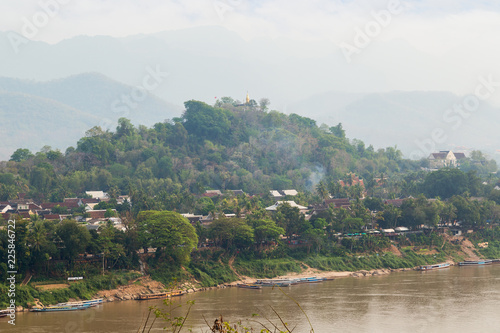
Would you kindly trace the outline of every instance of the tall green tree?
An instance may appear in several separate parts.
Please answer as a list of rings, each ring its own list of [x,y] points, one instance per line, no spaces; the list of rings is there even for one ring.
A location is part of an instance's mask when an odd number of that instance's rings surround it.
[[[213,240],[216,245],[228,249],[242,249],[251,246],[254,242],[254,229],[246,223],[244,219],[238,218],[220,218],[213,221],[209,228],[209,238]]]
[[[190,253],[197,247],[198,239],[195,228],[190,224],[188,220],[178,213],[170,211],[142,211],[137,216],[136,222],[138,226],[139,233],[139,237],[142,241],[143,245],[148,245],[157,248],[156,253],[160,256],[169,257],[182,264],[189,261]]]
[[[70,260],[70,265],[75,258],[80,254],[83,254],[91,238],[88,230],[84,226],[80,225],[74,220],[64,220],[57,226],[56,231],[57,236],[62,240],[61,257],[63,259]]]

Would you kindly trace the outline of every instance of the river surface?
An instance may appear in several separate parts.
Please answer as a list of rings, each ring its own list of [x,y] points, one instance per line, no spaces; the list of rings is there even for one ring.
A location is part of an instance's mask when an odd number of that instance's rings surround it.
[[[425,272],[408,271],[381,276],[358,278],[345,278],[314,284],[297,285],[283,289],[290,297],[297,301],[308,316],[316,333],[345,332],[399,332],[454,332],[500,332],[500,264],[481,267],[452,267],[448,269]],[[174,299],[183,305],[182,312],[187,310],[186,301],[195,301],[185,327],[192,328],[194,332],[209,332],[204,316],[211,324],[221,313],[225,319],[234,322],[240,320],[257,320],[270,326],[264,316],[274,322],[280,322],[273,309],[298,333],[311,331],[307,319],[296,303],[278,289],[266,288],[259,290],[252,290],[236,288],[226,288],[187,295]],[[46,313],[18,313],[15,328],[8,324],[5,318],[0,319],[0,332],[42,333],[71,332],[93,333],[102,332],[137,332],[150,306],[163,306],[161,299],[148,301],[129,301],[108,303],[83,311]],[[157,321],[150,332],[164,332],[161,320]],[[261,329],[261,325],[253,321],[252,326]],[[252,318],[253,313],[261,316]]]

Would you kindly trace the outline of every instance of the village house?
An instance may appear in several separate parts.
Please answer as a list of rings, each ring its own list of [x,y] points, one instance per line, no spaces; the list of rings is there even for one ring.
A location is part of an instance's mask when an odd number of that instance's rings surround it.
[[[202,194],[202,197],[209,197],[209,198],[222,196],[222,192],[219,190],[206,190],[204,194]]]
[[[446,167],[457,167],[460,165],[460,161],[466,158],[465,154],[456,152],[448,151],[440,151],[437,153],[431,153],[428,158],[431,169],[438,169]]]
[[[265,208],[266,211],[277,211],[277,210],[280,205],[287,204],[291,206],[293,208],[298,208],[300,212],[304,214],[307,212],[308,208],[308,207],[303,206],[299,205],[293,201],[278,201],[273,205]]]
[[[91,198],[95,199],[106,200],[106,202],[109,198],[109,195],[106,193],[102,191],[86,191],[85,193],[91,197]]]
[[[272,198],[276,200],[281,199],[287,196],[291,196],[290,197],[299,195],[298,194],[298,190],[297,192],[295,189],[291,189],[287,190],[280,190],[282,191],[275,190],[271,190],[269,191]]]
[[[361,179],[353,173],[349,173],[348,175],[348,179],[346,181],[342,180],[339,180],[339,182],[342,187],[359,185],[360,186],[364,189],[365,187],[363,179]]]

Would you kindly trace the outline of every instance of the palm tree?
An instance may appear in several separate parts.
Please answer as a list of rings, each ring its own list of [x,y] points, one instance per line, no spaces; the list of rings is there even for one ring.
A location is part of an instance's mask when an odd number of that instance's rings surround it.
[[[328,199],[329,193],[325,184],[323,181],[321,181],[317,184],[316,189],[316,190],[321,198],[324,200]]]
[[[390,221],[392,222],[390,226],[394,229],[397,225],[397,221],[401,216],[401,209],[391,204],[387,205],[386,205],[385,211],[389,214]]]
[[[33,228],[30,231],[30,235],[29,239],[31,248],[36,252],[40,252],[42,247],[46,242],[46,231],[43,225],[40,221],[38,221],[33,224]]]

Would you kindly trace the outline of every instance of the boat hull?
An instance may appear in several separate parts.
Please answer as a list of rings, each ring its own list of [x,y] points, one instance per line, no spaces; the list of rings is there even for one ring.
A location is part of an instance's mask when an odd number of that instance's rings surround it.
[[[175,292],[168,292],[152,294],[140,294],[137,300],[142,300],[159,299],[163,299],[171,297],[180,296],[184,295],[186,293],[183,291],[179,291]]]
[[[50,312],[69,311],[84,310],[89,308],[91,306],[89,305],[82,305],[78,306],[55,306],[39,308],[33,308],[29,310],[32,312]]]
[[[492,263],[492,261],[490,260],[479,260],[477,261],[467,261],[461,262],[460,261],[459,266],[467,266],[484,265],[491,265]]]
[[[239,288],[254,289],[262,289],[262,286],[254,284],[237,284],[238,289]]]
[[[419,267],[418,270],[423,271],[433,270],[446,268],[450,267],[450,264],[448,263],[444,263],[442,264],[428,265],[424,265]]]

